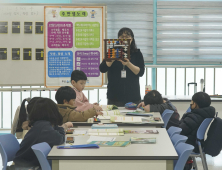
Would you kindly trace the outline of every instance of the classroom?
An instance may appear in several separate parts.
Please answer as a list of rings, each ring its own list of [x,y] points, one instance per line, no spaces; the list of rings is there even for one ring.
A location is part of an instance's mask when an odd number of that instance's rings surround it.
[[[0,0],[0,154],[0,169],[5,170],[105,170],[135,170],[217,170],[222,169],[222,133],[222,81],[221,77],[222,69],[222,0]]]

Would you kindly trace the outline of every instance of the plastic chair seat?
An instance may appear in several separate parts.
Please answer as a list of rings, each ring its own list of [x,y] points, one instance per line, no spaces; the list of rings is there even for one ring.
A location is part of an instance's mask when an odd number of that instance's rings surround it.
[[[14,158],[17,152],[20,148],[19,142],[18,141],[15,137],[15,136],[11,134],[7,134],[5,135],[0,135],[0,151],[2,158],[2,162],[3,166],[2,170],[6,170],[7,166],[7,162],[13,161]]]

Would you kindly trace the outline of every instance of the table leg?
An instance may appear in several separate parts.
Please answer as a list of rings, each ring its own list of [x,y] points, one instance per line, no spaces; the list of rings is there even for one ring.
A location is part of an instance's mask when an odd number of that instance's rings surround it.
[[[174,161],[172,160],[167,160],[166,163],[166,170],[173,170],[174,168]]]
[[[52,160],[52,170],[59,170],[59,160]]]

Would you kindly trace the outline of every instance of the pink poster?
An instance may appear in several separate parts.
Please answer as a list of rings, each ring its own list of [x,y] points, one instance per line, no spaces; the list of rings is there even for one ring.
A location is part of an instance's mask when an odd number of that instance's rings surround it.
[[[71,22],[48,22],[48,47],[51,48],[72,48],[73,46],[73,23]]]

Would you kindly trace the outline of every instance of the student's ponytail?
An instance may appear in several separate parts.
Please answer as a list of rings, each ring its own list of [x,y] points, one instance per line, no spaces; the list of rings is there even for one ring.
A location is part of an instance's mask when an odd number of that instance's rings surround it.
[[[19,114],[19,118],[16,130],[16,132],[22,132],[23,131],[22,127],[22,123],[27,120],[27,115],[25,105],[26,101],[29,102],[30,100],[30,98],[27,98],[23,100],[21,105]]]

